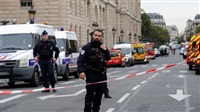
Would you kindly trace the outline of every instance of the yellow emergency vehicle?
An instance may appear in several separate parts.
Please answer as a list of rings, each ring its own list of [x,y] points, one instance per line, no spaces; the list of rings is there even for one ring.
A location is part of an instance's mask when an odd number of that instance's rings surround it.
[[[195,60],[197,56],[196,50],[197,51],[196,45],[197,43],[197,39],[199,38],[200,34],[196,34],[198,35],[193,35],[190,40],[188,48],[188,55],[186,61],[186,62],[189,66],[189,70],[192,70],[195,65]]]
[[[196,47],[195,45],[196,50],[195,55],[196,55],[195,62],[195,74],[198,75],[199,74],[200,76],[200,33],[197,37],[196,42]]]
[[[145,45],[140,43],[134,43],[133,42],[132,47],[134,54],[135,63],[149,63],[149,58],[148,58]]]

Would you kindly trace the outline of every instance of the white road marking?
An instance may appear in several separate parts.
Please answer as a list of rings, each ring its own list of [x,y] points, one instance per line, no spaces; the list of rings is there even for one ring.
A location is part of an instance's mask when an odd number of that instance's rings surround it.
[[[142,85],[137,85],[130,90],[136,90]]]
[[[131,70],[133,71],[129,71],[126,73],[135,73],[139,70]]]
[[[44,100],[50,98],[55,98],[66,97],[77,96],[82,93],[86,91],[86,89],[83,89],[73,94],[61,95],[57,95],[55,94],[49,95],[38,97],[39,99]]]
[[[151,65],[154,66],[159,66],[157,65]]]
[[[188,71],[186,70],[180,70],[179,73],[188,73]]]
[[[162,73],[168,73],[172,70],[163,70]]]
[[[148,81],[143,81],[139,84],[144,84]]]
[[[130,94],[131,93],[127,93],[116,102],[118,103],[122,103]]]
[[[121,72],[122,71],[114,71],[107,73],[107,75],[113,74]]]
[[[143,65],[140,67],[147,67],[147,65]]]
[[[67,82],[61,83],[58,85],[64,85],[74,83],[78,81],[69,81]]]
[[[110,108],[105,112],[113,112],[115,109],[116,108]]]
[[[5,103],[12,100],[22,97],[28,94],[18,94],[20,95],[16,95],[2,100],[0,100],[0,104]]]

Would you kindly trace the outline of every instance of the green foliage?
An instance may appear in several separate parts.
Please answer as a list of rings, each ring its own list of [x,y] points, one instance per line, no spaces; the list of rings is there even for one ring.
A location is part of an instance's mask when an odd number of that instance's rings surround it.
[[[160,44],[165,44],[169,42],[170,38],[168,31],[166,29],[156,26],[152,25],[150,18],[146,13],[142,13],[141,15],[142,23],[142,40],[145,41],[154,41],[157,46],[162,45]]]
[[[141,16],[142,22],[142,26],[141,31],[142,29],[142,35],[143,37],[147,37],[149,34],[150,30],[149,30],[151,26],[151,23],[150,18],[146,13],[142,13]]]
[[[182,44],[180,43],[185,42],[184,37],[184,35],[179,36],[181,37],[176,37],[178,45],[179,44]]]
[[[199,26],[197,27],[196,28],[195,33],[200,33],[200,26]]]

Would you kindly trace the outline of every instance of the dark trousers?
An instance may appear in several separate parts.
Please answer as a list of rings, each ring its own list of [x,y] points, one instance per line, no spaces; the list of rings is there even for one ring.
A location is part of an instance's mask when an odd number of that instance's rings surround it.
[[[55,87],[55,83],[56,83],[54,74],[53,65],[53,61],[51,60],[40,60],[39,62],[42,74],[43,85],[45,88],[49,88],[49,78],[50,80],[50,84],[53,89]]]
[[[89,85],[86,85],[86,91],[87,89],[85,99],[85,105],[84,112],[99,112],[101,103],[102,93],[102,88],[103,84],[101,83],[97,84]]]
[[[104,95],[108,95],[109,91],[108,87],[107,86],[107,82],[105,82],[104,84],[103,82],[103,93]],[[106,70],[103,75],[103,80],[107,81],[105,80],[107,80],[107,77]]]

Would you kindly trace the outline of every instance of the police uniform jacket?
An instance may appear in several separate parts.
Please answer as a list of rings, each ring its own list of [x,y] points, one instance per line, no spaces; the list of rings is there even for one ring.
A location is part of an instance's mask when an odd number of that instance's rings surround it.
[[[98,74],[102,74],[103,70],[104,68],[105,70],[106,64],[106,60],[107,62],[110,58],[110,53],[108,49],[106,50],[104,50],[100,48],[100,44],[97,44],[93,41],[92,41],[81,48],[83,49],[81,51],[77,62],[78,66],[78,71],[79,73],[83,72],[86,73],[86,78],[88,78],[89,73],[91,76],[91,74],[93,75]],[[100,72],[96,72],[99,70],[100,70]],[[86,80],[87,82],[87,79]]]
[[[53,58],[53,51],[55,51],[55,58],[57,59],[59,55],[59,51],[60,52],[58,48],[59,47],[55,47],[57,46],[51,41],[42,41],[38,43],[35,47],[33,51],[34,58],[35,57],[39,55],[39,59],[42,60],[48,60],[49,58],[49,60]]]

